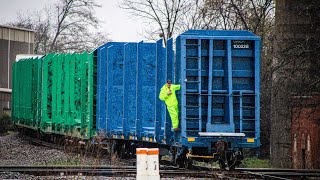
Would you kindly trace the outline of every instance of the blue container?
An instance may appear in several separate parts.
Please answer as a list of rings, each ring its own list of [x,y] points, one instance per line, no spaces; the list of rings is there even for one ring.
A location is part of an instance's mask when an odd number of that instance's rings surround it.
[[[126,139],[133,139],[151,142],[164,142],[168,141],[171,136],[171,121],[166,112],[164,103],[160,101],[158,97],[161,88],[165,83],[167,78],[173,79],[173,74],[174,54],[172,48],[172,38],[167,43],[169,48],[162,47],[162,40],[152,43],[138,42],[140,43],[128,42],[111,42],[102,46],[97,49],[97,129],[99,134],[108,137]]]
[[[181,115],[182,144],[190,148],[195,147],[206,147],[210,150],[218,140],[226,140],[231,143],[232,148],[254,148],[260,146],[260,58],[260,38],[252,33],[248,31],[193,30],[189,30],[177,37],[176,44],[176,82],[181,83],[181,94],[179,99],[180,103]]]

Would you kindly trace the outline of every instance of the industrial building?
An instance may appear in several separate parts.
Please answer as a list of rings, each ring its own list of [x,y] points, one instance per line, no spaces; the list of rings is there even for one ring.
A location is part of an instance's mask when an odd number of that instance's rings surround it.
[[[34,50],[34,43],[35,31],[33,30],[8,26],[0,25],[0,116],[5,112],[10,114],[10,106],[12,87],[11,81],[12,79],[12,65],[15,61],[17,54],[33,54]]]

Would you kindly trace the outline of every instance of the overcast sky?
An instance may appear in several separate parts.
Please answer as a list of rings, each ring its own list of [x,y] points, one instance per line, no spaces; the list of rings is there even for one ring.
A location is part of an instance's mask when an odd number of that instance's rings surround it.
[[[96,14],[102,22],[102,30],[110,34],[110,38],[114,41],[138,41],[142,40],[139,35],[142,31],[144,25],[141,20],[133,19],[131,15],[127,11],[122,9],[117,6],[123,0],[97,0],[95,1],[103,6],[96,9]],[[12,21],[16,18],[18,12],[23,12],[36,10],[40,10],[47,4],[53,3],[58,0],[0,0],[0,24]]]

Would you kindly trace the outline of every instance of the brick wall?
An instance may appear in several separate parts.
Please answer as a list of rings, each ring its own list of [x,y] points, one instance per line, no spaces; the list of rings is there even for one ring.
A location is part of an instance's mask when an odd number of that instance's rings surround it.
[[[320,118],[320,96],[316,96],[300,97],[294,97],[295,105],[292,109],[292,126],[291,130],[292,144],[291,154],[292,156],[292,167],[295,168],[316,169],[320,168],[320,161],[319,157],[320,151],[320,128],[319,124]]]

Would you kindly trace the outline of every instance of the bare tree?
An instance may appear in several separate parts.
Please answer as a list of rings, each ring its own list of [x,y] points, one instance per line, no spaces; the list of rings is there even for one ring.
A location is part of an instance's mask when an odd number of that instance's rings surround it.
[[[50,38],[51,24],[49,20],[49,14],[48,14],[44,12],[49,12],[47,8],[44,9],[46,10],[40,11],[35,11],[31,13],[19,12],[18,11],[17,18],[14,22],[8,23],[10,25],[34,30],[36,31],[34,45],[35,53],[43,54],[49,52],[49,47],[51,36]]]
[[[14,22],[9,24],[17,26],[36,30],[35,39],[35,53],[45,54],[51,52],[81,52],[85,50],[91,50],[96,47],[109,40],[108,35],[97,31],[100,22],[94,13],[94,8],[101,7],[93,0],[59,0],[56,4],[47,7],[41,11],[27,14],[18,13],[18,19]]]
[[[73,50],[77,51],[77,47],[81,46],[81,49],[86,48],[86,43],[88,43],[89,39],[78,38],[81,37],[86,37],[90,36],[89,28],[97,28],[99,23],[98,19],[94,15],[94,7],[101,7],[93,0],[61,0],[54,5],[55,14],[54,25],[53,39],[50,46],[50,51],[60,51]]]
[[[175,32],[177,28],[177,23],[180,21],[182,13],[186,11],[190,6],[193,2],[192,0],[169,0],[171,1],[165,0],[124,0],[120,7],[129,10],[133,16],[139,17],[144,19],[150,24],[156,26],[150,26],[155,30],[147,29],[147,33],[158,34],[163,38],[165,43],[167,39],[171,38]]]
[[[272,0],[258,0],[260,1],[252,0],[245,0],[241,1],[231,0],[205,0],[202,10],[202,13],[205,18],[211,22],[211,27],[209,24],[208,28],[215,27],[215,29],[241,29],[250,30],[255,33],[263,32],[266,23],[272,22],[274,18],[274,5]]]
[[[195,0],[192,2],[188,2],[188,6],[182,10],[181,15],[178,22],[177,21],[176,29],[177,27],[177,32],[175,33],[180,33],[186,30],[191,29],[204,29],[203,26],[204,23],[205,25],[205,20],[202,16],[202,8],[204,4],[202,0]]]

